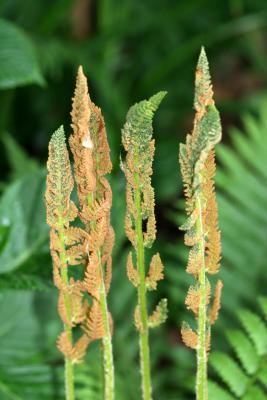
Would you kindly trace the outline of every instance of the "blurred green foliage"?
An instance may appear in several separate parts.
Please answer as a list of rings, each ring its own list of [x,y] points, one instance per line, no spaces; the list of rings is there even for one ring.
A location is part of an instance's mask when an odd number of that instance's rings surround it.
[[[127,279],[125,266],[127,247],[123,229],[124,207],[124,179],[119,169],[120,133],[127,109],[136,101],[149,97],[160,89],[169,92],[155,122],[156,152],[153,181],[156,191],[158,230],[157,246],[165,265],[166,279],[159,287],[158,298],[167,296],[170,309],[168,322],[156,332],[151,332],[152,366],[156,400],[188,400],[194,397],[194,354],[182,346],[179,334],[180,321],[189,317],[183,303],[189,281],[185,269],[186,251],[177,227],[183,218],[183,204],[178,166],[178,144],[191,127],[194,69],[200,46],[205,45],[210,62],[217,104],[221,112],[224,129],[224,144],[218,146],[218,163],[217,186],[223,245],[221,277],[224,281],[223,308],[213,335],[213,349],[228,352],[223,332],[236,326],[235,310],[246,305],[256,310],[256,296],[266,294],[267,180],[266,170],[267,150],[266,86],[267,80],[267,5],[265,0],[230,0],[226,1],[196,0],[147,0],[143,1],[87,0],[0,0],[0,7],[0,169],[1,173],[0,226],[0,398],[4,400],[60,400],[62,396],[62,358],[55,348],[56,337],[60,329],[60,321],[56,314],[56,294],[52,284],[52,272],[43,197],[48,141],[52,132],[63,122],[69,134],[71,99],[78,65],[82,64],[89,79],[90,93],[94,102],[102,108],[106,121],[114,168],[111,182],[114,194],[112,218],[116,233],[113,280],[109,299],[114,321],[114,345],[117,380],[117,400],[139,399],[138,340],[131,318],[135,301],[134,291]],[[90,350],[86,363],[77,368],[78,398],[101,398],[101,371],[98,366],[99,350],[97,345]],[[219,380],[210,370],[214,383]]]

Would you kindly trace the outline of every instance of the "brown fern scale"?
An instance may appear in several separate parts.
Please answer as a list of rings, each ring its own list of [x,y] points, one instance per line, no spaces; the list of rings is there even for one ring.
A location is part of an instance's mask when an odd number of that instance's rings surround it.
[[[181,228],[186,231],[185,236],[185,244],[191,247],[186,271],[195,277],[197,284],[190,286],[185,302],[187,308],[191,310],[198,320],[200,300],[199,273],[203,267],[203,255],[200,250],[201,244],[204,240],[205,272],[213,275],[218,273],[220,265],[221,253],[221,247],[220,232],[218,228],[218,215],[216,198],[214,186],[214,178],[216,170],[214,146],[221,140],[221,131],[219,115],[214,104],[212,87],[209,74],[208,64],[204,50],[202,49],[196,71],[194,108],[196,112],[194,120],[192,133],[186,136],[186,144],[181,144],[179,158],[184,186],[184,192],[186,200],[186,211],[189,218]],[[222,286],[222,282],[218,281],[216,286],[213,305],[208,313],[207,342],[207,353],[210,347],[210,326],[217,319],[220,306],[220,298]],[[185,344],[192,348],[197,348],[198,341],[197,334],[187,325],[182,326],[182,338]],[[211,290],[209,281],[206,277],[206,308],[208,308]],[[203,237],[199,236],[196,225],[201,218]],[[199,198],[201,202],[201,216],[198,205]]]

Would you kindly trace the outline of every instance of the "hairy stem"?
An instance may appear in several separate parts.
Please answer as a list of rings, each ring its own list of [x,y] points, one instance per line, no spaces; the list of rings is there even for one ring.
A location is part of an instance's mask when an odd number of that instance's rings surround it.
[[[145,274],[144,245],[143,240],[142,221],[141,198],[141,193],[139,188],[139,177],[137,173],[135,175],[135,181],[137,189],[135,191],[135,205],[137,214],[136,221],[137,251],[136,249],[137,257],[137,268],[139,276],[138,295],[138,302],[141,322],[140,341],[140,357],[142,380],[142,386],[143,400],[152,400],[152,392],[150,370],[150,363],[149,340],[148,323],[147,306],[146,297]]]
[[[101,275],[100,298],[100,304],[102,312],[103,321],[104,329],[105,334],[102,340],[103,346],[104,365],[105,385],[105,391],[104,389],[105,396],[105,400],[114,400],[114,371],[113,358],[112,341],[110,329],[108,310],[107,303],[105,286],[104,279],[104,274],[103,267],[100,262]],[[101,261],[101,256],[99,251],[99,258]]]
[[[74,377],[73,364],[71,359],[65,356],[65,380],[66,400],[75,400],[74,387]],[[69,284],[67,265],[65,248],[64,228],[62,224],[62,228],[59,231],[59,236],[61,248],[60,254],[61,266],[61,274],[62,280],[65,285]],[[68,320],[72,319],[71,318],[71,298],[69,293],[65,292],[64,295],[64,302]],[[64,324],[64,328],[71,346],[72,344],[72,329],[70,325]]]
[[[208,400],[207,377],[207,360],[206,337],[207,314],[206,307],[206,282],[205,259],[205,249],[204,236],[202,216],[202,208],[201,199],[199,196],[197,200],[197,205],[199,213],[199,217],[197,223],[197,234],[201,238],[199,246],[199,252],[201,253],[202,263],[199,275],[200,295],[200,301],[198,317],[198,335],[199,341],[197,351],[197,385],[196,390],[197,396],[197,400]]]
[[[98,250],[98,257],[100,268],[101,279],[100,288],[100,305],[102,314],[104,331],[104,336],[102,340],[103,348],[104,372],[104,396],[105,400],[114,400],[114,388],[115,384],[114,373],[113,352],[112,345],[112,340],[109,321],[109,316],[107,304],[107,299],[105,286],[104,275],[105,277],[103,265],[101,261],[101,252],[102,251]],[[91,208],[93,204],[93,194],[88,195],[88,203]],[[95,229],[96,225],[95,221],[91,221],[91,228]]]

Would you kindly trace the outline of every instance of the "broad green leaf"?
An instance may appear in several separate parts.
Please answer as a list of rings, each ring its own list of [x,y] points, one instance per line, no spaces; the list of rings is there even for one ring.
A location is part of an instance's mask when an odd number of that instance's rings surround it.
[[[30,39],[22,30],[12,23],[2,19],[0,19],[0,89],[7,89],[19,86],[36,83],[37,84],[43,84],[44,81],[39,68],[33,44]]]
[[[3,133],[1,137],[3,143],[5,147],[6,154],[8,159],[9,165],[12,171],[12,178],[19,178],[23,177],[26,173],[36,171],[38,168],[38,163],[33,159],[28,156],[24,150],[9,133]]]
[[[35,399],[50,400],[53,398],[62,399],[62,379],[58,378],[63,375],[63,371],[60,365],[57,366],[53,365],[53,360],[49,361],[54,352],[46,347],[50,344],[46,337],[49,325],[51,331],[51,325],[45,313],[42,314],[43,324],[38,313],[38,300],[33,293],[26,291],[5,291],[0,293],[0,340],[1,344],[0,351],[0,398],[4,400],[37,400]],[[58,391],[55,392],[53,381],[58,380]],[[54,329],[49,333],[55,342]],[[51,306],[51,301],[46,301],[46,306]]]
[[[27,261],[38,249],[44,243],[48,240],[48,227],[46,224],[44,201],[45,181],[45,175],[43,170],[38,170],[37,172],[27,175],[9,186],[2,196],[0,203],[0,233],[4,232],[4,243],[1,248],[0,259],[0,273],[2,273],[14,270]]]

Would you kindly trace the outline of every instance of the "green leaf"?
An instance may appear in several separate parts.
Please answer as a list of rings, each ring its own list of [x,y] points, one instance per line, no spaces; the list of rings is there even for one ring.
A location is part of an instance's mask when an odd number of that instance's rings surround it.
[[[239,366],[232,358],[225,354],[221,352],[213,352],[210,357],[210,362],[213,367],[224,382],[228,385],[230,389],[236,396],[241,397],[245,393],[247,385],[249,381],[247,377]]]
[[[241,330],[232,330],[227,332],[227,338],[236,353],[242,364],[245,370],[250,374],[255,373],[259,365],[259,357],[255,351],[254,347],[251,342]]]
[[[0,89],[7,89],[19,86],[36,83],[37,84],[43,84],[44,82],[43,78],[39,69],[34,47],[30,39],[22,30],[12,23],[4,20],[0,18]]]
[[[212,381],[209,381],[208,384],[208,389],[209,397],[210,399],[223,400],[234,400],[234,397],[229,394],[226,390],[222,388],[216,383]]]
[[[0,256],[0,273],[11,271],[17,268],[34,254],[40,247],[44,243],[48,240],[48,227],[46,224],[44,201],[45,179],[45,174],[43,170],[39,170],[36,172],[28,175],[10,185],[4,193],[0,202],[0,233],[3,226],[9,229],[5,239]]]
[[[16,142],[12,135],[8,133],[3,133],[1,138],[5,147],[5,151],[8,159],[9,165],[12,171],[12,179],[17,179],[23,177],[27,173],[35,171],[38,169],[38,164],[35,160],[30,158],[25,152],[23,148]]]
[[[237,314],[241,322],[251,339],[255,345],[258,354],[263,355],[267,354],[267,329],[265,325],[259,316],[252,312],[248,310],[242,310]]]
[[[55,368],[52,363],[49,366],[48,359],[52,353],[50,349],[45,351],[41,348],[45,345],[45,333],[47,328],[39,325],[36,304],[36,299],[33,293],[25,291],[5,291],[0,294],[0,340],[1,344],[0,353],[0,398],[4,400],[37,400],[35,399],[50,400],[53,398],[62,399],[60,388],[55,398],[53,380],[59,380],[56,376],[57,372],[63,373],[61,366]],[[43,320],[48,327],[50,321],[45,321],[45,314]]]
[[[266,396],[262,390],[258,387],[256,386],[252,386],[248,391],[244,397],[243,396],[242,400],[266,400]]]

